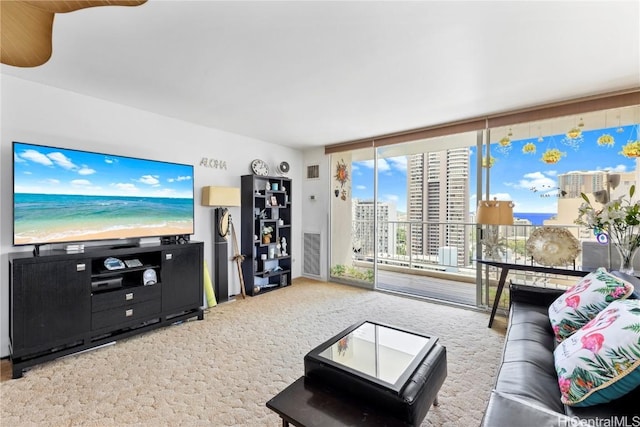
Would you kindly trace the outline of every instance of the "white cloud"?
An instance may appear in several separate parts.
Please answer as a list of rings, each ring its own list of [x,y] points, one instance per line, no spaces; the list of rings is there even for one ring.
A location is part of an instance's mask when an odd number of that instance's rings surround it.
[[[67,157],[63,154],[59,152],[47,153],[47,157],[53,161],[57,165],[67,170],[72,170],[77,169],[77,166]]]
[[[498,200],[513,200],[512,196],[508,193],[490,193],[489,200],[497,199]],[[486,200],[486,195],[484,194],[483,193],[482,200]]]
[[[117,162],[116,160],[108,157],[105,157],[104,161],[108,164],[112,164]]]
[[[549,191],[557,187],[556,181],[554,179],[547,177],[544,173],[540,172],[532,172],[524,175],[523,179],[520,179],[517,184],[512,185],[516,188],[526,189],[534,191]]]
[[[86,166],[83,166],[82,168],[78,170],[78,174],[81,175],[90,175],[96,173],[96,171]]]
[[[138,190],[134,184],[128,183],[117,183],[113,185],[120,190],[129,191],[129,192],[138,191]]]
[[[401,156],[399,157],[387,158],[387,161],[391,164],[394,169],[407,172],[407,157],[405,156]]]
[[[546,175],[554,177],[558,175],[558,172],[554,170],[549,170],[551,171],[546,171]]]
[[[623,164],[619,164],[619,165],[611,167],[612,166],[602,168],[598,168],[598,170],[600,170],[618,173],[622,173],[627,171],[627,166]]]
[[[14,162],[17,163],[25,163],[27,162],[23,159],[19,157],[17,153],[14,153]]]
[[[378,172],[388,172],[392,170],[407,171],[407,156],[397,156],[399,157],[381,158],[378,159]],[[357,171],[361,167],[365,167],[369,169],[374,169],[374,159],[365,160],[352,163],[352,171]]]
[[[367,187],[364,185],[356,185],[355,189],[356,188],[358,190],[366,190]]]
[[[47,179],[45,182],[48,184],[52,185],[56,185],[60,183],[60,181],[56,179],[50,178],[52,179]]]
[[[138,182],[149,185],[155,185],[159,184],[158,176],[147,175],[143,175],[137,182]]]
[[[381,172],[386,172],[390,170],[391,168],[390,166],[385,159],[378,159],[378,171]],[[359,162],[357,162],[361,165],[370,169],[374,169],[374,161],[372,158],[371,160],[367,160]]]
[[[177,181],[180,181],[191,180],[191,176],[178,176],[177,179]]]
[[[21,153],[20,157],[27,160],[43,165],[48,166],[53,166],[53,162],[45,155],[35,150],[29,149]]]
[[[82,179],[71,180],[71,184],[75,186],[83,186],[83,187],[92,185],[90,184],[92,183],[88,180]]]
[[[390,195],[388,194],[383,196],[383,200],[392,203],[397,204],[399,200],[399,197],[396,195]]]

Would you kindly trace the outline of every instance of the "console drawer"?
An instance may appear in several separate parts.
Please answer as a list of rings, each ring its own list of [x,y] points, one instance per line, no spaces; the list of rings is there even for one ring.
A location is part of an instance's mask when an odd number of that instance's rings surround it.
[[[114,308],[125,307],[154,299],[161,300],[161,289],[159,284],[148,286],[141,286],[102,293],[92,295],[91,299],[92,303],[92,312],[94,313]]]
[[[161,300],[158,298],[150,301],[114,308],[93,313],[92,318],[92,330],[95,330],[108,327],[115,327],[147,317],[160,313],[161,309]]]

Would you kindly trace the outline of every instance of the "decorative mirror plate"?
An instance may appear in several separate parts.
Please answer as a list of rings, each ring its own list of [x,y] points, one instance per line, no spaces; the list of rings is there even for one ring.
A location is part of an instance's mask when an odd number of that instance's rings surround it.
[[[557,266],[572,263],[581,252],[580,243],[566,228],[559,227],[543,226],[533,231],[526,243],[526,251],[538,264],[546,266]]]

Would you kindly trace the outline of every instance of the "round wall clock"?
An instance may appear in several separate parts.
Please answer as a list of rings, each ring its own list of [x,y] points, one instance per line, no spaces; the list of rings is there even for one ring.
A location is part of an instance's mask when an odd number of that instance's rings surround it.
[[[259,159],[256,159],[251,162],[251,168],[253,172],[255,175],[264,176],[268,175],[269,171],[268,165],[264,161]]]

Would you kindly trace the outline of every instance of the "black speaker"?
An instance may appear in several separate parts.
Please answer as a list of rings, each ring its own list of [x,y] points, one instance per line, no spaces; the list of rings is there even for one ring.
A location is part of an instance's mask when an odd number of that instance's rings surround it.
[[[160,239],[161,244],[176,244],[177,242],[177,237],[175,236],[162,236]]]

